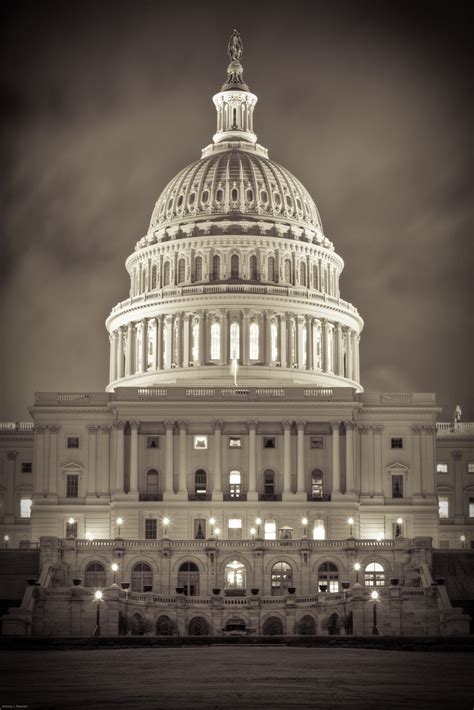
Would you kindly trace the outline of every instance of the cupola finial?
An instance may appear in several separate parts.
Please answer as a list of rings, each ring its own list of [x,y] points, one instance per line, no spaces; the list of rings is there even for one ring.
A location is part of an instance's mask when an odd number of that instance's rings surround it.
[[[240,33],[235,28],[228,42],[228,54],[231,61],[227,69],[227,81],[222,88],[222,90],[237,89],[248,91],[248,87],[243,80],[243,68],[240,61],[243,51],[243,44]]]

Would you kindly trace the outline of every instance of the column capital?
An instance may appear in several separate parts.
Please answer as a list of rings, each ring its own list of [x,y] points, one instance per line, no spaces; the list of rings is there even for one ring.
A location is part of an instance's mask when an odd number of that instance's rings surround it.
[[[114,429],[118,431],[123,431],[125,427],[125,421],[119,420],[117,422],[116,420],[113,424]]]
[[[169,421],[164,421],[164,425],[166,430],[171,430],[171,432],[174,428],[175,422],[172,420],[167,420]]]
[[[463,451],[459,450],[457,450],[451,452],[452,457],[455,461],[457,460],[461,460],[463,456]]]
[[[177,423],[180,431],[187,431],[188,422],[183,420],[179,420]]]
[[[35,425],[34,430],[35,433],[39,435],[44,435],[46,431],[47,428],[46,425]]]
[[[410,431],[414,434],[418,435],[421,434],[422,430],[422,426],[416,425],[411,425],[410,427]]]
[[[112,429],[111,425],[102,425],[99,427],[101,432],[104,434],[110,434],[110,433]]]
[[[365,425],[358,425],[358,427],[357,427],[360,434],[368,434],[370,427]]]
[[[258,421],[252,420],[251,421],[247,421],[247,424],[249,431],[256,431],[258,425]]]
[[[89,425],[87,428],[89,435],[95,435],[97,434],[99,430],[99,426],[97,425]]]
[[[426,425],[428,426],[423,426],[423,430],[428,434],[430,434],[432,435],[436,433],[436,426],[432,425]]]
[[[284,431],[291,431],[292,425],[292,421],[282,421],[281,423]]]
[[[335,431],[339,431],[341,422],[339,421],[331,421],[330,424],[332,430]]]
[[[17,457],[17,451],[8,451],[7,453],[7,457],[9,461],[15,461]]]
[[[61,428],[59,425],[49,425],[48,428],[50,434],[57,435],[59,432]]]
[[[304,432],[306,424],[306,421],[300,420],[298,421],[296,421],[296,427],[298,431],[302,431]]]
[[[355,428],[355,423],[351,421],[345,421],[344,424],[344,426],[346,430],[346,432],[349,431],[353,431]]]
[[[134,420],[129,422],[130,425],[130,429],[133,431],[138,431],[140,425],[140,421],[139,421]]]
[[[215,431],[222,431],[224,426],[224,422],[220,420],[218,421],[213,422],[213,427]]]
[[[383,432],[385,428],[384,426],[380,425],[375,425],[371,427],[371,428],[374,434],[379,435],[381,435]]]

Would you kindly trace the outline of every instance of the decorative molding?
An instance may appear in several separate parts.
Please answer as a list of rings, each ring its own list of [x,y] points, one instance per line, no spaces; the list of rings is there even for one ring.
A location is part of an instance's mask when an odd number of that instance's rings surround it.
[[[125,427],[125,421],[120,420],[113,422],[113,428],[117,431],[123,431]]]
[[[365,425],[358,425],[358,427],[357,427],[360,434],[364,434],[366,435],[369,433],[370,427]]]
[[[49,432],[53,435],[57,435],[59,432],[61,428],[59,425],[49,425],[48,428]]]
[[[292,421],[282,421],[281,424],[284,431],[291,431],[292,425]]]
[[[180,432],[182,431],[187,432],[188,422],[183,420],[179,420],[177,423]]]
[[[163,422],[166,430],[174,430],[175,423],[174,420],[168,420]]]
[[[410,425],[410,431],[413,433],[411,434],[417,435],[421,434],[423,427],[418,425],[412,425],[411,427]]]
[[[110,425],[100,425],[100,429],[101,433],[106,434],[110,434],[112,429],[112,426]]]
[[[371,428],[374,434],[379,435],[381,435],[383,432],[385,428],[383,425],[375,425],[371,427]]]
[[[249,431],[257,431],[258,421],[252,420],[251,421],[247,421],[247,424]]]
[[[436,426],[434,425],[427,425],[429,426],[424,426],[423,429],[427,434],[432,434],[430,435],[436,434]]]
[[[330,424],[331,428],[333,432],[338,431],[339,431],[341,422],[339,421],[331,421]]]
[[[213,427],[215,431],[217,430],[222,431],[224,426],[224,422],[221,420],[213,422]]]
[[[133,431],[138,431],[140,425],[140,421],[134,420],[129,422],[130,428]]]
[[[298,421],[296,421],[296,427],[298,431],[302,431],[304,432],[306,424],[306,421],[300,420]]]
[[[99,430],[99,426],[97,425],[89,425],[87,428],[89,435],[95,435],[97,434]]]
[[[355,429],[355,425],[354,422],[350,421],[347,421],[343,423],[346,430],[347,431],[352,431]]]
[[[44,435],[47,429],[47,426],[43,425],[35,425],[34,430],[35,433],[39,435]]]

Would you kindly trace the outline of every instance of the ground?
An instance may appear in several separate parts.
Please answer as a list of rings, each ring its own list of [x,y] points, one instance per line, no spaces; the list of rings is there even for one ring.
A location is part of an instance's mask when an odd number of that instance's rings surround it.
[[[440,710],[472,710],[474,706],[474,654],[451,652],[418,652],[336,648],[200,646],[176,648],[139,648],[96,650],[68,650],[0,651],[0,707],[28,706],[28,710],[39,708],[70,708],[119,710],[123,708],[169,710],[297,709],[302,708],[322,709],[339,708],[354,710],[420,710],[426,708]]]

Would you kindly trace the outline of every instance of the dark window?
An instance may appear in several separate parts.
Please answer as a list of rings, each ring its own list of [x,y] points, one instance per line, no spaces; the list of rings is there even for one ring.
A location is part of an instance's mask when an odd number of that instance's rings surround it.
[[[68,474],[66,480],[66,497],[71,498],[78,498],[78,474]]]
[[[72,437],[67,437],[67,448],[70,449],[78,449],[79,447],[79,437],[71,436]]]
[[[145,592],[152,591],[153,579],[153,574],[150,566],[146,563],[138,563],[133,567],[132,574],[131,591],[138,592]]]
[[[87,566],[85,576],[85,586],[87,587],[102,588],[106,586],[106,575],[104,566],[100,563],[96,562],[92,562]]]
[[[270,281],[274,282],[275,280],[275,260],[273,256],[268,257],[268,265],[267,269],[268,275],[268,281]]]
[[[265,496],[273,496],[275,489],[275,474],[273,470],[268,469],[264,473],[264,492]]]
[[[178,283],[183,283],[185,280],[185,261],[184,259],[180,259],[178,263]]]
[[[164,265],[163,278],[163,286],[169,286],[170,284],[170,265],[169,261],[166,261]]]
[[[206,519],[194,519],[194,539],[205,539],[206,535]]]
[[[322,449],[324,446],[323,441],[324,443],[323,437],[321,436],[315,436],[311,437],[311,448],[314,449]]]
[[[156,265],[153,265],[151,271],[151,290],[152,290],[156,289],[157,283],[157,269]]]
[[[147,448],[159,448],[159,437],[157,436],[147,436],[146,440],[146,444]]]
[[[146,479],[146,491],[147,495],[156,496],[159,492],[159,475],[157,469],[152,469],[147,472]]]
[[[202,279],[202,257],[198,256],[195,260],[195,281],[201,281]]]
[[[195,563],[189,562],[185,562],[180,566],[178,574],[178,587],[183,588],[184,594],[187,596],[199,596],[199,570]]]
[[[157,539],[157,520],[154,518],[151,519],[145,519],[145,539]]]
[[[239,258],[236,254],[231,257],[231,278],[239,278]]]
[[[268,449],[275,449],[276,447],[276,438],[272,436],[264,436],[263,439],[263,448]]]
[[[212,267],[211,280],[219,280],[220,278],[220,258],[218,255],[214,255],[213,258],[212,263]]]
[[[72,523],[66,522],[66,538],[77,538],[77,522]]]
[[[32,463],[30,462],[22,462],[22,473],[32,473]]]
[[[403,449],[403,439],[399,437],[392,437],[391,440],[391,448],[394,449]]]
[[[392,475],[392,498],[403,498],[403,475]]]
[[[257,271],[257,259],[255,255],[250,256],[250,279],[253,280],[257,280],[258,276]]]

